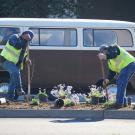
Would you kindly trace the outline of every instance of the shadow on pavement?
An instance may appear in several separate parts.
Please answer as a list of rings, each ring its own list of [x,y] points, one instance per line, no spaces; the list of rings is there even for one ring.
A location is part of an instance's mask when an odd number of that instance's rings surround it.
[[[65,119],[60,119],[51,121],[49,122],[58,123],[72,123],[85,122],[96,122],[105,120],[103,119],[99,119],[85,118],[69,118]]]

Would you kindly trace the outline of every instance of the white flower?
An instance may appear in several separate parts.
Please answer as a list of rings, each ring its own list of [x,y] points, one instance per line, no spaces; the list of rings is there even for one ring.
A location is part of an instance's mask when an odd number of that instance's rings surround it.
[[[71,99],[71,100],[77,104],[79,103],[79,96],[78,98],[77,94],[72,94]]]
[[[55,97],[57,97],[58,99],[59,95],[58,90],[56,90],[52,89],[50,93]]]

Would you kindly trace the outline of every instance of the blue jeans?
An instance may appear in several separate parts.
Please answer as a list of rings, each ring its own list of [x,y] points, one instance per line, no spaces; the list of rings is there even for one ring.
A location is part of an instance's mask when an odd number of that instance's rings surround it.
[[[123,68],[119,75],[117,82],[117,90],[116,103],[120,105],[123,105],[125,101],[126,93],[126,89],[128,82],[131,78],[135,72],[135,62],[130,63],[126,68],[125,66],[124,70]]]
[[[3,62],[1,66],[6,70],[9,72],[10,76],[9,88],[8,95],[9,98],[13,98],[15,93],[14,94],[15,90],[19,90],[20,92],[22,88],[22,84],[20,71],[19,67],[18,67],[13,63],[9,61],[8,62],[7,60]]]

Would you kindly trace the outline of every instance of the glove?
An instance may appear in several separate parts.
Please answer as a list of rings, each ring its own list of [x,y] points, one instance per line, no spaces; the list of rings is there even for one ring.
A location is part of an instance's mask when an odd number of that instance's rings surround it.
[[[28,58],[26,58],[25,61],[26,64],[32,65],[32,63],[30,59]]]
[[[102,60],[106,60],[107,58],[108,57],[104,54],[102,53],[99,53],[98,56],[99,59]]]
[[[109,83],[110,82],[109,79],[104,79],[103,82],[103,87],[106,87]]]

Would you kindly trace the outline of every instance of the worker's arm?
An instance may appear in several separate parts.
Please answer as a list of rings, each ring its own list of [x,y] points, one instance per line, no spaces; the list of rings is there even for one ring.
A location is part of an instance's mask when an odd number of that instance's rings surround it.
[[[23,40],[21,40],[19,36],[15,34],[13,35],[9,38],[9,44],[16,48],[16,49],[20,49],[24,48],[25,49],[27,45],[27,42]]]
[[[117,73],[109,69],[108,73],[108,77],[107,77],[110,82],[115,76],[116,74]]]
[[[117,73],[111,70],[109,70],[108,75],[108,77],[107,78],[103,80],[103,86],[105,86],[109,84],[114,81],[115,78],[114,78],[116,74]]]

